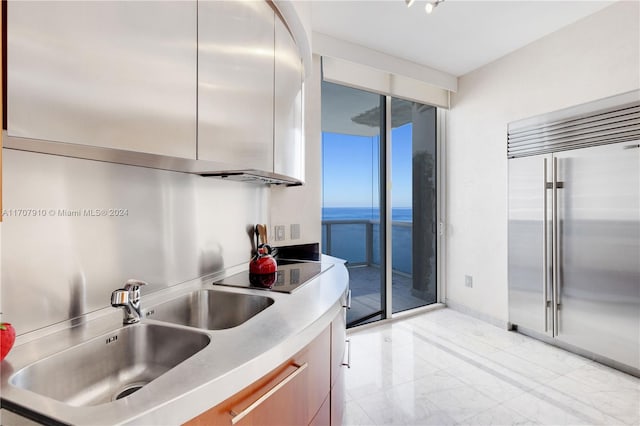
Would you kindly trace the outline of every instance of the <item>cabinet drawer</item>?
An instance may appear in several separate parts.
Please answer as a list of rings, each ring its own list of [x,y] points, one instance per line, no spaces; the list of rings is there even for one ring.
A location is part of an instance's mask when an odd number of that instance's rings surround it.
[[[191,426],[218,425],[272,425],[276,426],[293,425],[297,426],[308,424],[319,410],[329,393],[329,362],[330,328],[328,327],[315,340],[288,361],[262,378],[228,399],[186,423]]]
[[[289,363],[280,367],[227,400],[186,423],[191,426],[218,425],[250,425],[259,424],[263,425],[294,424],[306,415],[304,404],[292,404],[296,395],[300,395],[305,385],[308,364],[297,364]],[[273,416],[278,416],[274,420]]]

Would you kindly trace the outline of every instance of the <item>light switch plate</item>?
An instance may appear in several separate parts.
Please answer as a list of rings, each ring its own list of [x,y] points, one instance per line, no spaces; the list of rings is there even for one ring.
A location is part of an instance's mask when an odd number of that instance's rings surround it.
[[[290,239],[293,240],[300,239],[300,224],[291,224],[290,227]]]
[[[274,241],[283,241],[285,238],[285,226],[283,225],[278,225],[274,227]]]
[[[470,275],[465,275],[465,286],[471,288],[473,287],[473,277]]]

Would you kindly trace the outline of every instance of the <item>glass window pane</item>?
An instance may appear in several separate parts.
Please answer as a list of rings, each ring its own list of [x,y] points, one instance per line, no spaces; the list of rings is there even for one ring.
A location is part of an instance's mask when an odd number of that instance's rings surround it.
[[[334,224],[331,228],[331,241],[332,255],[347,260],[350,266],[367,263],[367,232],[366,221],[349,224]]]

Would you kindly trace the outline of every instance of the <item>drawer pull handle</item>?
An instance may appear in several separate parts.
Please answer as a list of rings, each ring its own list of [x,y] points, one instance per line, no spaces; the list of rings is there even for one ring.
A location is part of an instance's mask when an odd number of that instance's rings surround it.
[[[347,309],[351,309],[351,295],[352,297],[351,289],[350,289],[347,291],[346,304],[343,304],[342,307]]]
[[[350,339],[346,339],[345,341],[347,344],[347,361],[345,364],[344,360],[341,365],[344,366],[348,367],[346,368],[351,368],[351,341]]]
[[[289,375],[250,405],[239,413],[237,413],[233,410],[229,410],[232,417],[231,422],[233,425],[241,421],[241,420],[274,394],[297,376],[308,367],[308,363],[305,363],[301,365],[294,364],[297,369]]]

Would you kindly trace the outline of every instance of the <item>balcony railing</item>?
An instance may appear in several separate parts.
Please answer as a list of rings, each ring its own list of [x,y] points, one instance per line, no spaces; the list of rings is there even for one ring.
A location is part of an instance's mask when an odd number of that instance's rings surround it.
[[[347,260],[349,266],[380,266],[380,234],[379,220],[354,219],[346,220],[322,220],[322,245],[324,253]],[[412,275],[412,222],[393,221],[392,226],[392,268],[394,272],[408,275]]]

